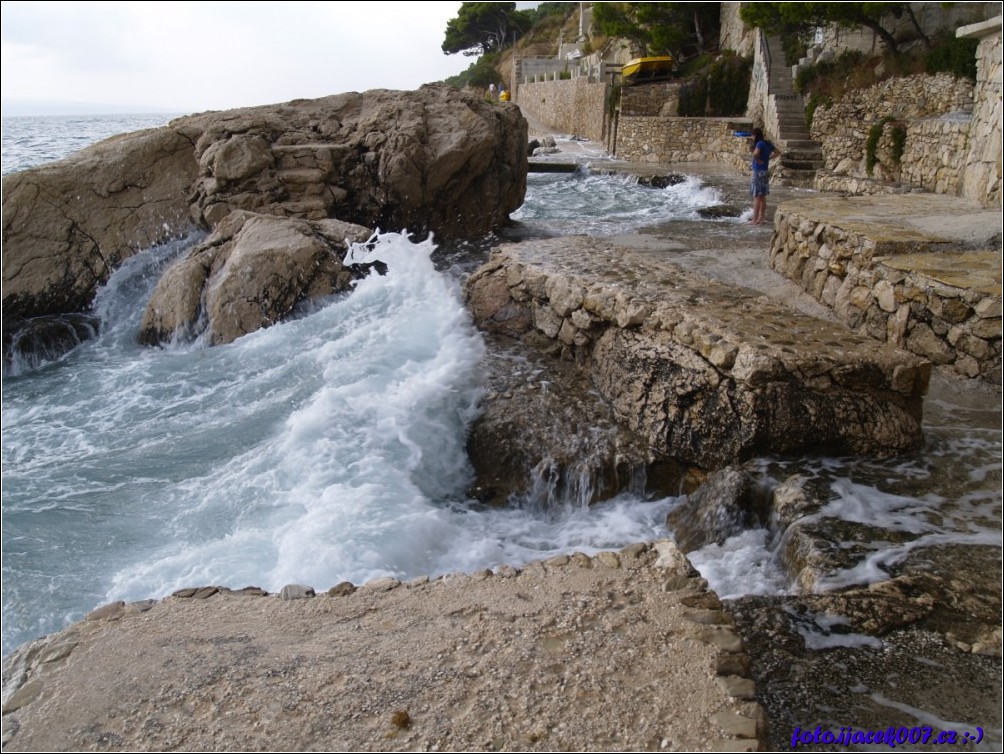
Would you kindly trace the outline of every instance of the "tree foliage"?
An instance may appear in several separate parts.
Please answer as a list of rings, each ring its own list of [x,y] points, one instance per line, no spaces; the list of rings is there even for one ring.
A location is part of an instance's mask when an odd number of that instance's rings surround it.
[[[612,3],[595,3],[593,7],[593,22],[599,32],[607,36],[625,37],[642,46],[647,54],[669,54],[678,60],[704,52],[717,46],[720,21],[720,3],[684,2],[616,2]]]
[[[929,45],[929,41],[922,31],[908,2],[758,2],[745,5],[740,12],[742,19],[748,24],[781,33],[795,31],[806,32],[813,27],[836,24],[845,28],[865,27],[874,31],[889,52],[899,53],[899,44],[886,24],[891,20],[898,20],[905,15],[909,18],[918,36]]]
[[[463,2],[457,16],[447,23],[442,49],[445,54],[484,55],[499,51],[516,40],[532,26],[534,11],[516,11],[515,2]]]
[[[476,89],[484,90],[492,83],[503,84],[503,79],[495,67],[498,60],[498,53],[493,53],[476,58],[465,71],[445,79],[445,83],[458,88],[470,86]]]

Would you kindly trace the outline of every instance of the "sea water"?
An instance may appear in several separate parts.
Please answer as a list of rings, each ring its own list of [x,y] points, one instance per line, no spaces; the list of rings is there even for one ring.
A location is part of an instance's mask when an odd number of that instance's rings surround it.
[[[317,303],[294,319],[213,348],[190,342],[150,349],[135,343],[142,310],[163,268],[201,238],[194,236],[137,254],[102,287],[94,306],[103,323],[100,335],[57,361],[3,380],[3,654],[29,639],[61,628],[103,602],[162,597],[179,588],[212,584],[238,588],[252,584],[273,591],[293,582],[324,589],[344,580],[356,583],[383,576],[403,578],[520,564],[566,551],[592,552],[668,535],[664,519],[677,499],[648,500],[626,494],[590,507],[571,499],[544,509],[516,499],[507,509],[484,508],[465,496],[472,477],[464,451],[465,432],[482,399],[484,343],[461,302],[459,275],[470,266],[446,264],[432,241],[389,232],[357,255],[387,261],[389,274],[366,278],[352,292]],[[835,511],[919,528],[915,536],[981,542],[1000,535],[1000,406],[967,411],[948,400],[928,422],[929,449],[913,457],[883,463],[842,459],[763,460],[759,473],[776,481],[793,472],[830,475]],[[531,176],[520,221],[543,232],[619,233],[653,222],[693,218],[697,207],[718,203],[717,193],[695,178],[664,190],[639,187],[630,179],[583,173],[563,178]],[[789,587],[776,562],[777,536],[765,527],[691,554],[694,562],[722,595],[783,592]],[[878,542],[859,570],[835,576],[844,581],[874,578],[897,550]],[[64,144],[49,132],[49,119],[34,119],[42,132],[22,143]],[[105,117],[94,138],[129,129]],[[4,162],[15,158],[4,118]],[[953,513],[931,517],[932,507]]]

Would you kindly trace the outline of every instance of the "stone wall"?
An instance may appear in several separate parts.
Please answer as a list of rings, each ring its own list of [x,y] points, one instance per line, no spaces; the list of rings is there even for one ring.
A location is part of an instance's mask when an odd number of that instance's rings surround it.
[[[770,253],[771,268],[800,283],[805,290],[832,309],[847,326],[859,333],[907,350],[965,376],[1001,384],[1001,321],[1000,251],[970,252],[942,248],[904,229],[884,232],[870,225],[859,228],[820,219],[794,201],[778,207]],[[946,265],[947,255],[957,255],[959,259]],[[945,276],[946,268],[956,270],[956,274]]]
[[[518,88],[516,101],[526,114],[560,133],[573,134],[602,144],[606,135],[606,104],[608,85],[603,83],[590,83],[589,78],[579,77],[571,79],[520,84]]]
[[[957,30],[959,36],[980,38],[977,54],[977,80],[968,152],[963,173],[961,196],[982,202],[987,206],[1002,206],[1001,166],[1002,162],[1002,47],[1001,16],[992,21]]]
[[[974,90],[970,82],[945,74],[912,76],[887,80],[868,88],[848,92],[842,100],[829,106],[821,105],[815,111],[811,128],[812,138],[823,144],[824,166],[815,185],[819,190],[844,190],[859,193],[881,193],[891,189],[887,186],[869,181],[900,181],[911,186],[941,193],[957,195],[960,191]],[[866,146],[871,128],[885,119],[895,119],[883,125],[883,133],[876,151],[877,162],[869,174],[867,163]],[[907,138],[901,158],[897,160],[893,154],[892,135],[895,128],[905,129]]]
[[[754,59],[751,75],[751,81],[747,104],[746,114],[749,119],[763,128],[767,134],[778,134],[776,111],[768,114],[765,109],[769,99],[769,73],[763,35],[758,29],[754,33],[753,55]]]
[[[949,114],[943,117],[924,119],[908,122],[906,130],[906,147],[900,161],[896,162],[893,155],[889,126],[885,128],[876,153],[878,160],[875,171],[887,170],[892,179],[939,194],[959,195],[961,190],[963,169],[967,152],[970,129],[969,118],[959,114]]]
[[[611,150],[614,155],[621,159],[639,162],[718,162],[732,166],[740,171],[748,167],[749,159],[748,140],[736,137],[733,132],[738,124],[745,128],[748,124],[729,118],[696,118],[622,115],[618,120],[616,132],[616,142]]]
[[[620,91],[620,110],[621,116],[629,115],[662,116],[677,116],[681,86],[679,82],[656,82],[622,87]]]
[[[929,361],[850,332],[840,324],[809,317],[752,291],[710,279],[669,262],[664,255],[651,255],[590,236],[570,236],[501,246],[467,282],[467,303],[480,329],[523,338],[580,365],[620,420],[659,457],[708,470],[754,456],[824,450],[829,455],[845,452],[886,455],[917,447],[922,442],[921,403],[930,371]]]

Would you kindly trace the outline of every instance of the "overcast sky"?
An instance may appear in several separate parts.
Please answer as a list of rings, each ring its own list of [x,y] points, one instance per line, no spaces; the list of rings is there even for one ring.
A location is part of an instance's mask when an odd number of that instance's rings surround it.
[[[443,55],[441,48],[447,21],[458,14],[459,2],[29,2],[15,0],[2,2],[2,94],[5,114],[29,114],[18,101],[29,100],[119,105],[181,113],[264,104],[377,88],[410,89],[464,71],[473,59],[459,55]],[[68,108],[74,115],[87,109]],[[41,106],[37,112],[53,112]]]

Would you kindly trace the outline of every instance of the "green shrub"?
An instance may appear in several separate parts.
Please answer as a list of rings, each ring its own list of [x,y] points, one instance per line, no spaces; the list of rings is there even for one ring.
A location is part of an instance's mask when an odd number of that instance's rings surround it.
[[[567,70],[559,71],[559,80],[570,80],[572,76],[571,77],[571,72]]]
[[[499,57],[497,53],[481,56],[464,71],[460,73],[445,79],[445,83],[457,88],[462,88],[467,85],[480,89],[486,89],[491,83],[502,84],[502,78],[495,67]]]
[[[818,78],[819,74],[818,68],[814,63],[800,68],[797,72],[794,82],[795,91],[799,93],[805,93],[813,82]]]
[[[707,103],[707,78],[702,76],[696,79],[685,82],[680,86],[678,111],[679,115],[685,117],[704,117]]]
[[[805,109],[806,127],[811,129],[815,110],[821,105],[827,107],[832,106],[833,102],[831,98],[827,95],[818,93],[812,93],[809,97],[805,105]]]
[[[890,133],[891,143],[891,155],[893,160],[896,165],[900,164],[904,153],[907,135],[907,131],[902,125],[897,123],[893,127]]]
[[[974,39],[952,37],[938,39],[924,57],[924,68],[928,74],[948,73],[958,78],[965,78],[975,82],[976,78],[976,49],[979,42]]]
[[[752,60],[737,56],[722,56],[708,68],[708,115],[712,117],[725,117],[745,114],[751,80]]]
[[[703,68],[696,70],[681,85],[679,107],[679,115],[687,117],[726,117],[744,114],[749,92],[752,68],[752,60],[734,55],[722,55],[706,64]]]
[[[867,173],[870,177],[878,161],[877,154],[878,143],[883,133],[885,125],[894,120],[891,116],[886,116],[870,128],[865,146],[866,168]],[[904,142],[905,140],[905,131],[904,133]]]

